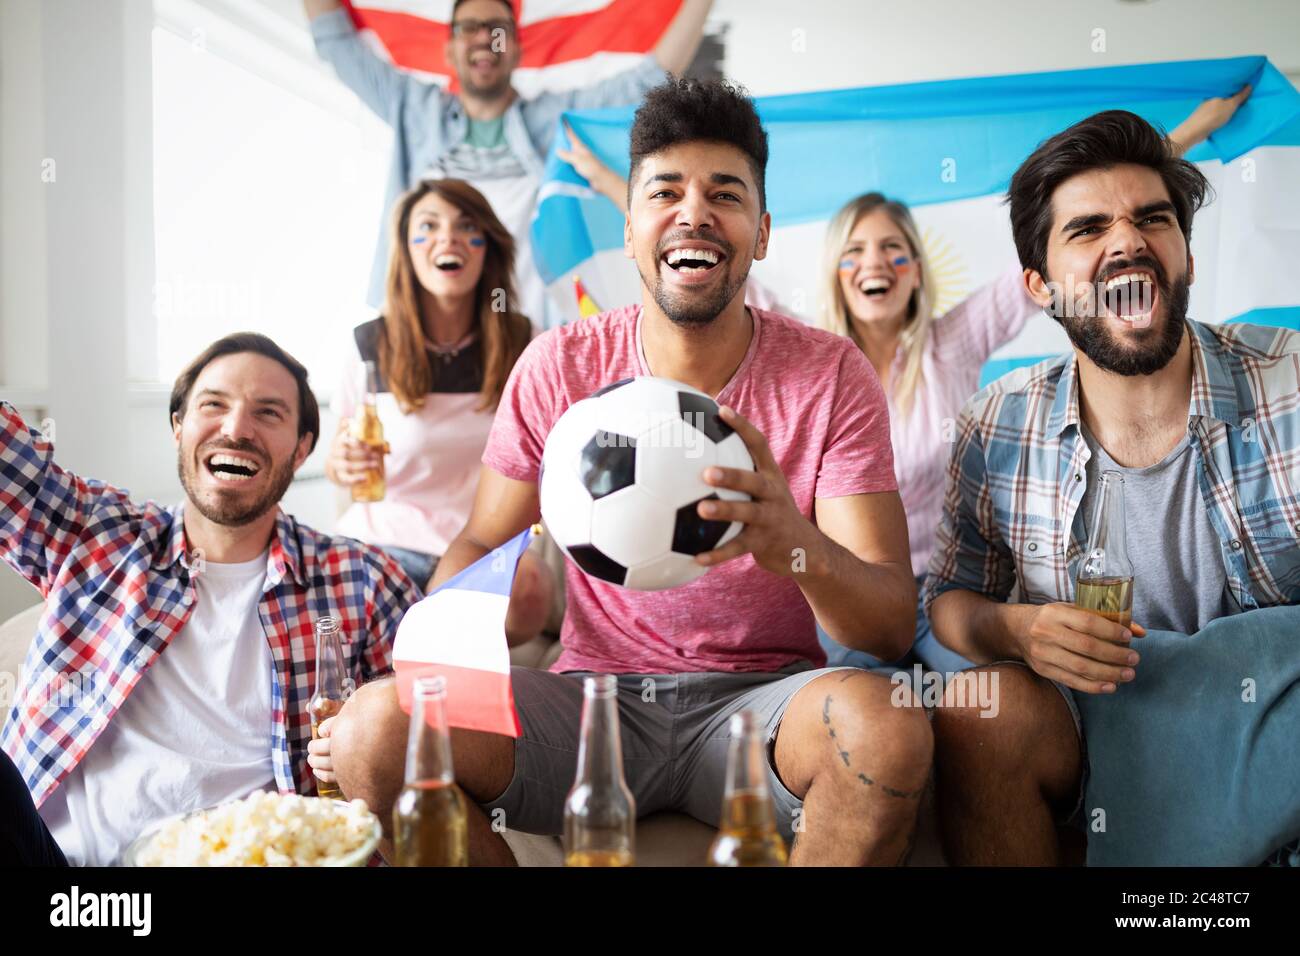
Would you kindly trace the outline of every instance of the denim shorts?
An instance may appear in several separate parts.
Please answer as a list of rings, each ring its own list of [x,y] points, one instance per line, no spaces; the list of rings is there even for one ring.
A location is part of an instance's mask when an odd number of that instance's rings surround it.
[[[944,673],[953,673],[973,667],[973,663],[940,643],[931,628],[922,600],[918,598],[913,646],[909,653],[896,662],[885,661],[866,652],[847,648],[835,641],[818,624],[817,629],[818,639],[827,656],[828,666],[848,666],[875,671],[885,667],[897,666],[908,670],[914,663],[921,663],[924,669]],[[917,577],[918,591],[924,586],[925,576]]]
[[[394,546],[384,545],[379,548],[396,560],[407,574],[422,592],[426,590],[438,563],[440,556]]]

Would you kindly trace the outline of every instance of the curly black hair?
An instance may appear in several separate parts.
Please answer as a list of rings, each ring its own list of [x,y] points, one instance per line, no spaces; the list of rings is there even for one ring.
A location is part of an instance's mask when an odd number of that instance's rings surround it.
[[[719,142],[733,146],[745,153],[757,185],[761,212],[766,210],[765,173],[768,157],[768,140],[752,101],[743,87],[721,80],[703,80],[684,77],[670,80],[648,91],[636,113],[631,131],[629,197],[639,167],[644,158],[678,144],[699,141]]]
[[[1107,169],[1123,163],[1149,167],[1160,175],[1174,207],[1176,219],[1189,246],[1193,216],[1213,194],[1208,181],[1194,165],[1178,157],[1162,132],[1134,113],[1110,109],[1090,116],[1043,142],[1013,174],[1007,196],[1014,242],[1022,266],[1046,276],[1047,245],[1052,223],[1052,196],[1056,188],[1072,176],[1095,169]]]

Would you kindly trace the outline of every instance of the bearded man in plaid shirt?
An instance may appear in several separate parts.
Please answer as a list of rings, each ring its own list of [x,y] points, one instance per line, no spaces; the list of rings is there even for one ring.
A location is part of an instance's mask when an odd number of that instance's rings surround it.
[[[1010,373],[972,398],[959,419],[937,547],[926,584],[926,608],[940,642],[996,674],[1001,706],[992,720],[961,704],[957,680],[934,716],[939,803],[948,858],[955,863],[1051,864],[1063,858],[1056,823],[1078,817],[1088,765],[1075,695],[1109,695],[1142,673],[1140,640],[1148,628],[1188,635],[1232,614],[1300,602],[1300,334],[1244,324],[1207,325],[1186,318],[1193,267],[1189,237],[1194,214],[1207,197],[1208,184],[1198,169],[1175,155],[1159,132],[1134,114],[1112,110],[1086,119],[1043,143],[1014,174],[1009,192],[1012,229],[1030,295],[1063,325],[1074,348],[1062,357]],[[1103,470],[1124,475],[1128,552],[1137,576],[1130,629],[1073,606],[1074,586]]]
[[[130,501],[124,491],[65,472],[52,461],[52,445],[26,426],[11,405],[0,403],[0,557],[42,592],[46,607],[4,724],[0,773],[0,863],[108,865],[151,821],[265,789],[312,794],[316,783],[306,763],[315,662],[314,622],[327,614],[339,620],[346,674],[359,684],[390,671],[392,639],[401,616],[422,594],[395,562],[374,548],[314,532],[280,510],[279,501],[317,441],[320,415],[303,366],[262,335],[243,333],[225,337],[206,349],[176,380],[169,407],[186,503],[171,510]]]

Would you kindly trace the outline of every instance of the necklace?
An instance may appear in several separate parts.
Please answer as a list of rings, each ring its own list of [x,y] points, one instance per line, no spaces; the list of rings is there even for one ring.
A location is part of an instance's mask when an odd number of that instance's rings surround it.
[[[450,344],[444,344],[436,343],[426,335],[424,339],[426,349],[441,359],[444,364],[449,364],[459,353],[476,339],[477,335],[476,329],[469,332],[457,342]]]

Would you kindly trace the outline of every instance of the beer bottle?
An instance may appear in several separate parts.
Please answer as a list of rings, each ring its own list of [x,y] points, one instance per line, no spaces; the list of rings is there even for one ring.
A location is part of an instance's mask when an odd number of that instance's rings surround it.
[[[468,825],[465,798],[454,780],[450,735],[445,713],[446,681],[442,676],[416,679],[413,683],[404,786],[393,808],[396,865],[408,867],[468,866]]]
[[[1087,610],[1127,627],[1131,624],[1134,574],[1127,552],[1123,476],[1120,472],[1111,470],[1103,473],[1094,506],[1087,544],[1076,582],[1076,607]]]
[[[383,453],[388,451],[388,446],[384,439],[382,426],[377,410],[378,377],[375,362],[368,360],[364,364],[364,386],[363,399],[357,408],[351,426],[351,435],[353,439]],[[371,469],[365,479],[352,485],[352,499],[359,502],[373,502],[382,500],[385,496],[386,486],[382,464],[379,468]]]
[[[767,782],[765,748],[762,732],[752,711],[744,710],[731,717],[729,752],[720,830],[709,849],[707,863],[712,866],[746,867],[786,865],[788,860],[785,844],[776,827],[774,808]]]
[[[634,860],[635,802],[624,778],[617,704],[617,679],[612,674],[584,678],[584,698],[576,780],[565,801],[563,846],[566,866],[585,867],[612,867],[633,866]]]
[[[345,677],[344,659],[340,641],[340,622],[332,616],[322,616],[315,623],[315,688],[313,696],[308,705],[313,740],[319,738],[319,726],[326,720],[338,714],[347,698],[350,682]],[[342,794],[337,783],[326,783],[318,779],[316,783],[318,797],[341,800]]]

